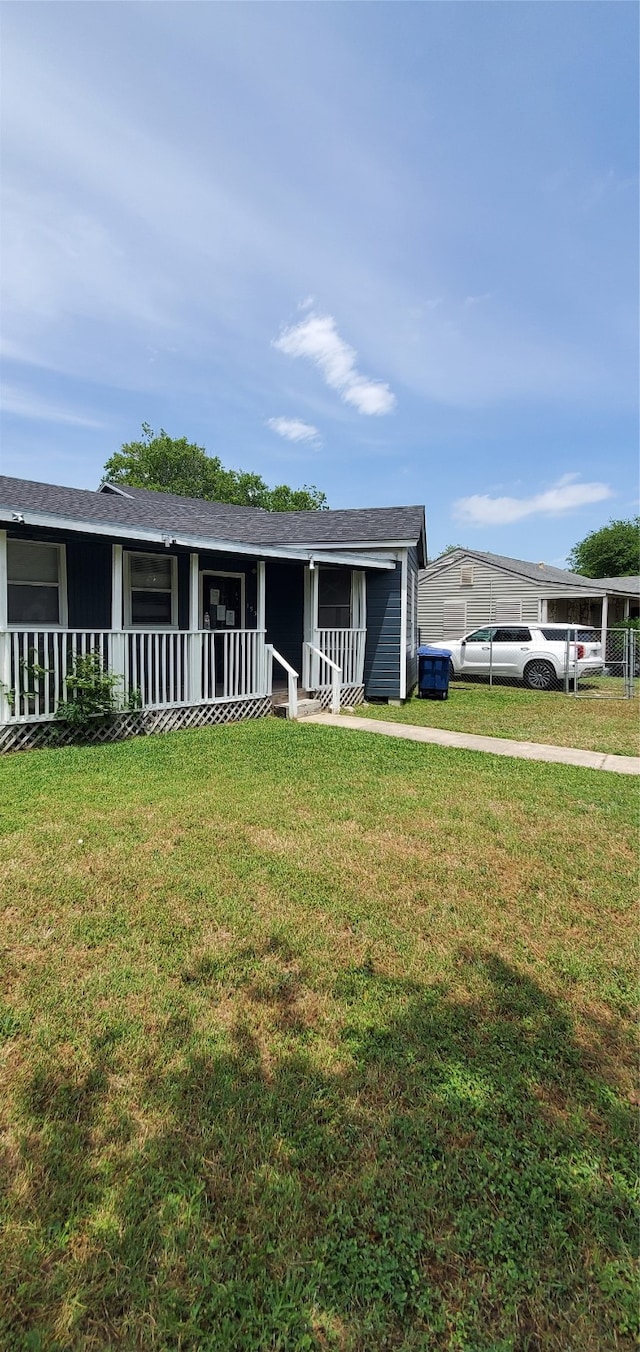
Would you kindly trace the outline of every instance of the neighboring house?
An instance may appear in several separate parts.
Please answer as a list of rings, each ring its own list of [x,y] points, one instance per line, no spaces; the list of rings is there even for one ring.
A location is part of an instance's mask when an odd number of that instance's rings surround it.
[[[485,622],[509,623],[524,622],[573,622],[604,629],[640,613],[640,578],[589,579],[543,563],[533,563],[499,555],[459,548],[437,559],[420,572],[419,581],[418,620],[421,643],[436,642],[460,637]]]
[[[340,703],[353,704],[365,697],[403,700],[417,681],[417,572],[427,559],[423,507],[278,513],[108,484],[95,492],[0,477],[0,748],[35,743],[24,735],[24,726],[52,719],[76,653],[100,650],[106,667],[121,677],[121,688],[147,711],[145,727],[176,727],[264,714],[271,709],[272,671],[289,683],[293,704],[298,686],[315,694],[327,706],[337,666]]]

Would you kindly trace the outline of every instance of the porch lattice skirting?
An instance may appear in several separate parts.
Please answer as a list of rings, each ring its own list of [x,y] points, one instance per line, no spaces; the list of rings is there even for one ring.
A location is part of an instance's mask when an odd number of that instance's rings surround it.
[[[119,714],[107,727],[97,728],[94,734],[83,738],[84,743],[97,744],[115,742],[135,736],[210,726],[266,716],[271,712],[271,696],[263,696],[221,703],[204,704],[161,709],[152,709]],[[51,728],[55,727],[55,746],[68,745],[76,740],[75,733],[54,720],[27,723],[16,723],[0,726],[0,753],[35,749],[51,744]]]
[[[341,708],[349,708],[364,703],[364,685],[348,687],[341,687],[340,694],[340,704]],[[329,710],[331,705],[332,696],[332,692],[330,688],[324,687],[318,690],[309,692],[311,698],[316,699],[320,702],[322,710]]]

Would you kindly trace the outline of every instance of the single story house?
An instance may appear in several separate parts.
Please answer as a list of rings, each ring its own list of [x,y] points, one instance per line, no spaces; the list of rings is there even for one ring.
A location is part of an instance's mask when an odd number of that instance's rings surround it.
[[[495,554],[459,548],[442,556],[426,566],[419,574],[418,620],[421,643],[456,639],[485,622],[510,623],[570,622],[605,629],[640,613],[640,577],[591,579],[542,563],[534,563]]]
[[[272,671],[289,685],[289,714],[295,717],[299,690],[312,693],[324,706],[359,703],[363,698],[403,700],[417,681],[417,573],[426,561],[425,515],[423,506],[280,513],[107,484],[94,492],[0,476],[0,749],[37,744],[34,726],[52,720],[77,656],[99,650],[105,668],[119,676],[121,695],[137,708],[128,715],[132,731],[188,726],[266,714],[272,707]]]

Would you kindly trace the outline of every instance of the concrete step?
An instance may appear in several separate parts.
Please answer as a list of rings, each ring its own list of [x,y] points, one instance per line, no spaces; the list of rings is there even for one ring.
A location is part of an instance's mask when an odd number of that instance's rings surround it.
[[[286,686],[275,688],[272,692],[271,700],[272,708],[288,704],[288,687]],[[309,691],[299,688],[298,691],[298,701],[309,698]]]
[[[319,713],[322,707],[321,700],[299,697],[297,705],[297,715],[298,719],[310,716]],[[287,702],[272,705],[272,712],[277,716],[286,718],[290,718],[289,709],[289,704]]]

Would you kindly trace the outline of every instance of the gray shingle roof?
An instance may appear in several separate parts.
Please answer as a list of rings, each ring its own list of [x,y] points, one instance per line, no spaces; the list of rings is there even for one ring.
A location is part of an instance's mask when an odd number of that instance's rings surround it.
[[[476,551],[462,548],[444,557],[433,561],[424,572],[427,576],[432,576],[451,561],[467,556],[524,577],[535,582],[559,584],[570,589],[591,590],[592,594],[598,594],[605,591],[618,591],[626,593],[631,589],[621,584],[635,580],[622,578],[602,579],[589,578],[543,563],[535,563],[488,552]]]
[[[640,596],[640,576],[621,576],[617,577],[593,579],[601,587],[608,591],[613,590],[619,591],[631,596]]]
[[[104,524],[106,534],[110,524],[200,535],[206,538],[253,545],[347,545],[362,542],[374,544],[392,540],[417,542],[424,531],[424,508],[419,506],[342,510],[269,513],[260,509],[186,498],[171,494],[125,487],[118,493],[71,488],[0,476],[0,505],[10,510],[43,512],[76,520]]]

